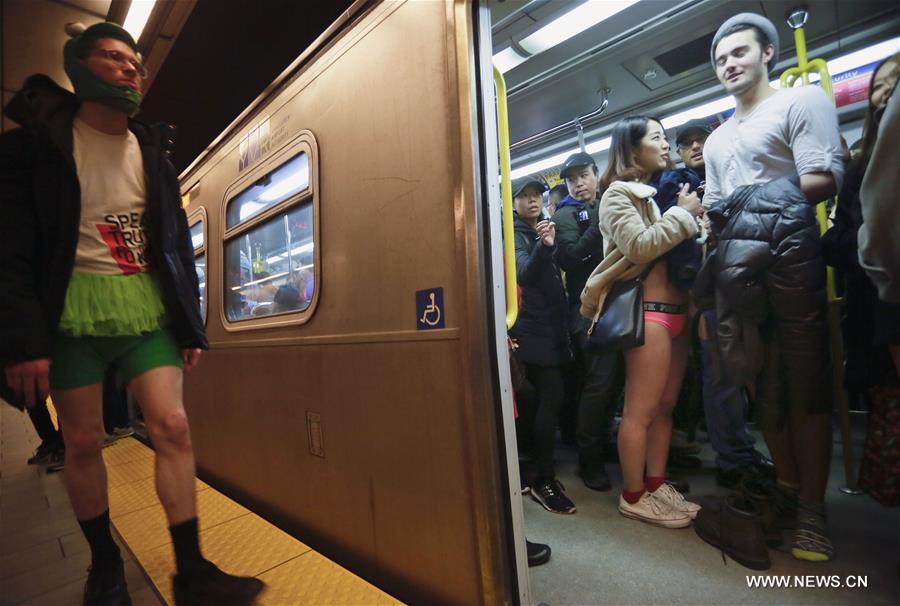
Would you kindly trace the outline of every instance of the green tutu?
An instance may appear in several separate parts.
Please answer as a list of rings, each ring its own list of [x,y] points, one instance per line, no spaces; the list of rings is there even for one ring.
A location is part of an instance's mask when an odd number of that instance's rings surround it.
[[[113,275],[73,272],[69,283],[59,327],[61,332],[71,336],[133,336],[155,331],[161,327],[165,314],[165,310],[157,284],[149,273],[139,273],[127,275]]]

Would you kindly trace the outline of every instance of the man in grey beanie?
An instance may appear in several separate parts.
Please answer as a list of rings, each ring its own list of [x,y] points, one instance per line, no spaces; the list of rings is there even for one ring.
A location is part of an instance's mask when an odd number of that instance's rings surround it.
[[[710,209],[724,202],[741,186],[767,184],[780,178],[799,176],[800,189],[810,203],[815,204],[833,195],[839,190],[843,173],[842,151],[835,107],[823,90],[814,85],[778,90],[769,85],[769,73],[778,58],[779,42],[777,32],[772,22],[758,14],[742,13],[727,20],[715,34],[711,48],[711,56],[716,75],[728,93],[734,96],[736,107],[735,114],[710,135],[704,148],[706,171],[706,192],[703,202]],[[795,528],[791,551],[795,558],[808,561],[826,561],[835,557],[825,521],[824,497],[830,458],[832,400],[827,389],[818,395],[810,384],[804,400],[780,397],[758,398],[759,416],[771,421],[760,426],[776,468],[777,484],[773,497],[778,520],[787,528]],[[798,289],[817,292],[812,284],[797,284]],[[787,373],[783,356],[779,361],[778,373]],[[814,330],[827,330],[821,317],[815,316],[821,321]],[[824,298],[816,308],[824,318]],[[828,372],[828,360],[823,358],[821,372]],[[778,338],[766,332],[764,339]],[[793,376],[790,380],[801,381],[801,377]]]
[[[774,53],[767,63],[767,67],[770,71],[777,62],[779,57],[779,39],[777,31],[773,23],[768,19],[755,13],[741,13],[730,18],[719,27],[713,39],[710,50],[710,56],[713,69],[716,70],[715,48],[723,38],[739,31],[748,30],[753,31],[756,40],[765,51],[770,44]]]

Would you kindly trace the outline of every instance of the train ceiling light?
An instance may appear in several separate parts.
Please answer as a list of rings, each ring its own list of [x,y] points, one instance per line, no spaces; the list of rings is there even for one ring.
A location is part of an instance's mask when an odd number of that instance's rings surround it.
[[[545,25],[517,41],[512,41],[510,45],[493,56],[494,63],[499,70],[504,73],[529,59],[529,58],[564,42],[635,4],[641,0],[589,0],[560,15]]]
[[[129,7],[127,15],[124,21],[123,27],[136,41],[140,39],[141,34],[151,14],[156,3],[156,0],[132,0]]]
[[[827,61],[829,72],[833,78],[850,71],[868,66],[888,56],[900,52],[900,36]],[[719,98],[662,118],[663,128],[672,129],[694,119],[701,119],[725,113],[735,108],[734,97],[729,96]],[[526,164],[511,171],[512,179],[538,172],[559,165],[570,155],[581,150],[573,148],[561,153]],[[586,151],[592,154],[610,149],[611,137],[605,137],[586,144]],[[780,88],[780,83],[777,79],[769,83],[775,88]],[[819,76],[812,74],[810,78],[811,82],[817,81]]]

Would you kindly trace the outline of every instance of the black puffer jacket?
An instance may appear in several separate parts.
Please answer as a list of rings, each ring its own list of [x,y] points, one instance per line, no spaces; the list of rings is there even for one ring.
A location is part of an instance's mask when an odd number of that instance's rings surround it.
[[[80,188],[72,152],[72,126],[79,99],[43,75],[31,76],[3,112],[23,127],[0,134],[0,311],[0,366],[22,361],[50,357],[74,263],[79,234]],[[148,250],[153,270],[160,286],[170,327],[180,347],[208,347],[199,306],[199,290],[186,216],[181,204],[175,169],[165,156],[172,137],[169,126],[150,127],[131,121],[128,126],[140,142],[146,175]],[[0,373],[0,395],[17,406],[5,381],[5,373]]]
[[[516,215],[515,222],[515,240],[517,281],[522,291],[522,301],[516,323],[508,333],[520,344],[516,354],[525,363],[543,366],[560,366],[569,359],[568,324],[568,307],[566,294],[555,259],[555,248],[545,246],[537,240],[537,231]]]
[[[791,410],[810,410],[813,404],[831,401],[832,396],[827,313],[825,267],[814,206],[808,203],[796,179],[783,178],[766,184],[741,187],[708,213],[719,246],[706,260],[695,285],[695,294],[700,300],[714,297],[718,318],[718,342],[730,376],[738,386],[755,384],[760,410],[773,408],[761,404],[768,402],[786,401]]]

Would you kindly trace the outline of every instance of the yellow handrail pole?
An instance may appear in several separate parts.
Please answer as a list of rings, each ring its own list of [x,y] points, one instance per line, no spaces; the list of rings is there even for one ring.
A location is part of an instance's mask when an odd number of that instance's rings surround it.
[[[517,320],[518,310],[518,303],[515,258],[514,231],[512,200],[510,148],[506,84],[502,74],[495,66],[493,71],[496,88],[501,178],[502,216],[503,248],[505,276],[505,290],[507,307],[506,318],[507,329],[511,329]]]
[[[833,269],[826,266],[826,285],[828,312],[828,319],[833,371],[833,387],[837,401],[837,409],[841,432],[846,486],[841,491],[858,494],[856,465],[852,445],[849,405],[844,387],[843,347],[840,329],[839,310],[840,300],[837,296]],[[809,73],[818,73],[822,87],[834,103],[834,96],[831,78],[826,62],[822,59],[808,60],[804,28],[806,16],[798,11],[788,16],[788,23],[794,30],[795,44],[797,52],[798,65],[783,72],[780,78],[781,86],[785,88],[793,87],[799,78],[804,84],[809,84]],[[827,214],[824,202],[817,205],[816,212],[821,234],[827,230]]]

